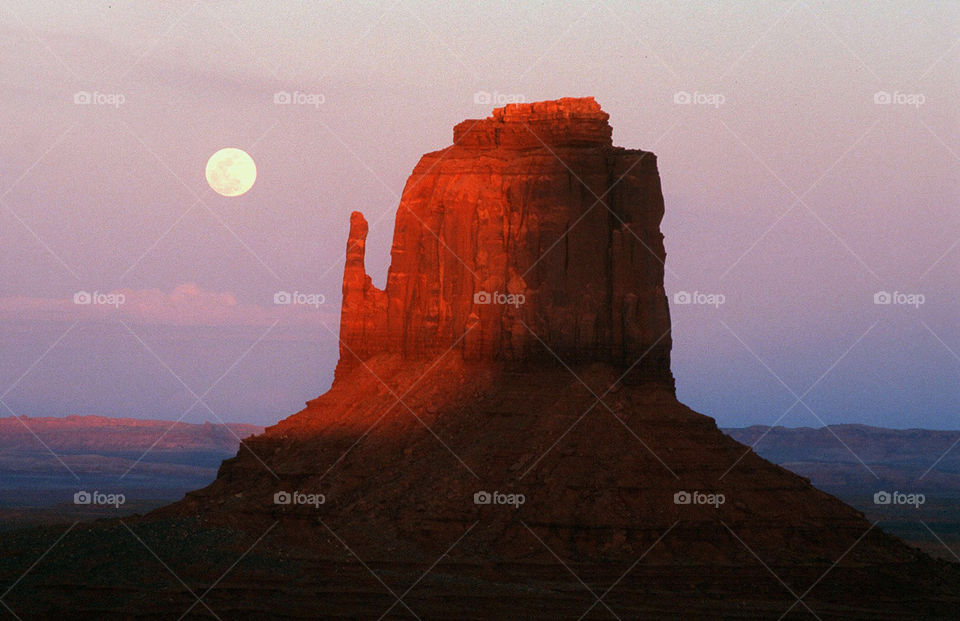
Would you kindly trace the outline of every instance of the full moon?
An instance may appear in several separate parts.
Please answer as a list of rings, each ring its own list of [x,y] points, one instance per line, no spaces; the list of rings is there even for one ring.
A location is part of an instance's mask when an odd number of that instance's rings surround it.
[[[256,179],[257,173],[255,162],[249,154],[238,148],[229,147],[218,150],[210,157],[206,165],[206,178],[211,188],[222,196],[231,197],[239,196],[247,192],[253,185]]]

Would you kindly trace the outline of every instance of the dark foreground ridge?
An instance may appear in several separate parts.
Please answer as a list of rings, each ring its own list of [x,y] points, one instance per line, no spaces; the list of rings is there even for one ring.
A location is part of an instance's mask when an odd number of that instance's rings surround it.
[[[223,463],[215,483],[143,518],[77,526],[2,600],[24,618],[70,609],[72,618],[150,618],[297,619],[607,619],[796,618],[851,619],[954,618],[960,599],[960,569],[906,546],[851,508],[723,434],[712,420],[677,402],[669,369],[669,320],[663,288],[662,198],[653,155],[611,146],[607,117],[591,98],[509,106],[485,120],[457,125],[455,145],[424,157],[408,182],[398,213],[386,290],[373,287],[363,268],[366,225],[359,213],[353,216],[345,266],[341,359],[333,387],[300,412],[246,441],[236,457]],[[21,532],[0,542],[0,575],[8,587],[63,532]]]

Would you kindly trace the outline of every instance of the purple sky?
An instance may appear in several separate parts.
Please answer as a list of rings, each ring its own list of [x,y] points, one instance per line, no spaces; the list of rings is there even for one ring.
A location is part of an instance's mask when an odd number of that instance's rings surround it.
[[[0,4],[0,390],[0,415],[92,414],[177,419],[202,396],[184,420],[275,422],[328,388],[335,362],[342,261],[350,211],[362,210],[371,224],[367,263],[377,285],[385,280],[393,218],[404,182],[420,155],[450,144],[454,123],[488,115],[492,106],[473,103],[478,90],[533,100],[592,94],[611,116],[615,144],[657,152],[666,202],[667,285],[674,325],[674,367],[680,399],[724,425],[857,422],[892,427],[960,428],[960,204],[960,3],[698,2],[441,3],[135,2],[50,2],[13,0]],[[212,193],[203,176],[208,155],[227,145],[247,149],[257,161],[258,181],[249,193],[231,200]],[[76,291],[123,292],[122,308],[73,304]],[[278,290],[323,295],[321,307],[273,305]],[[898,304],[874,304],[877,291],[922,295],[922,305]],[[723,305],[681,304],[683,292],[723,296]],[[302,94],[317,104],[274,104],[278,91]],[[74,104],[78,91],[91,92],[94,104]],[[875,103],[877,92],[889,92],[891,103]]]

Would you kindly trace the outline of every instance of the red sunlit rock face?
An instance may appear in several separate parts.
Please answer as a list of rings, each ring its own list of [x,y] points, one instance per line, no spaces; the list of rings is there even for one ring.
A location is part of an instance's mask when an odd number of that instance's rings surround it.
[[[612,146],[608,116],[592,98],[507,105],[485,119],[464,121],[454,128],[454,145],[423,156],[407,182],[397,214],[386,290],[375,288],[364,270],[366,222],[360,213],[352,213],[344,277],[339,376],[377,353],[401,353],[408,358],[435,357],[451,348],[468,360],[523,360],[552,357],[551,350],[570,363],[600,361],[633,368],[628,380],[674,387],[668,358],[671,346],[669,312],[662,284],[665,255],[659,226],[664,208],[655,154]]]

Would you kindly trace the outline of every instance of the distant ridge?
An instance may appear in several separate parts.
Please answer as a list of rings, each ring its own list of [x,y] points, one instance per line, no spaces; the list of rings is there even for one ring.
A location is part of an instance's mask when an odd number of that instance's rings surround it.
[[[235,451],[240,440],[262,432],[263,427],[242,423],[214,424],[207,422],[200,424],[162,420],[116,418],[94,415],[73,415],[64,417],[0,417],[0,450],[46,450],[40,440],[54,451],[76,452],[82,450],[109,450],[113,451],[186,449]]]
[[[940,494],[960,493],[960,431],[917,429],[890,429],[858,424],[839,424],[816,428],[803,427],[799,428],[756,426],[722,429],[732,438],[754,449],[761,456],[809,478],[818,488],[846,496],[891,487]]]

